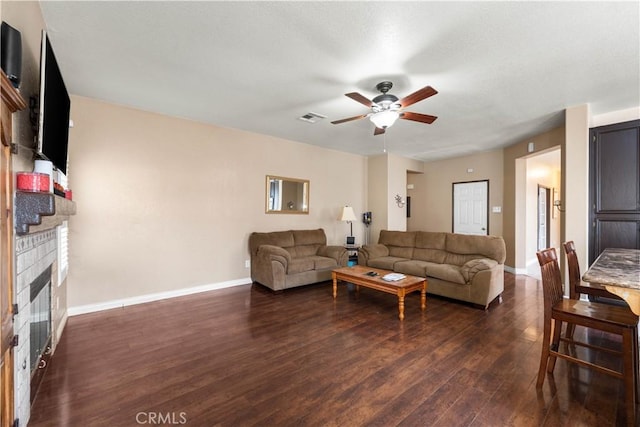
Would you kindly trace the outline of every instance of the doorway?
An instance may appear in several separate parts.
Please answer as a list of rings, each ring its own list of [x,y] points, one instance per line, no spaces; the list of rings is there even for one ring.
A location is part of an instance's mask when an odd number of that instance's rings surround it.
[[[554,212],[553,200],[563,197],[559,191],[561,187],[561,151],[558,146],[552,149],[537,153],[522,160],[523,181],[519,182],[516,188],[517,195],[516,208],[517,215],[516,222],[520,224],[520,231],[516,236],[516,242],[517,250],[524,253],[525,268],[518,273],[540,278],[540,269],[536,255],[537,250],[554,247],[560,256],[561,236],[560,229],[561,217],[558,212]]]

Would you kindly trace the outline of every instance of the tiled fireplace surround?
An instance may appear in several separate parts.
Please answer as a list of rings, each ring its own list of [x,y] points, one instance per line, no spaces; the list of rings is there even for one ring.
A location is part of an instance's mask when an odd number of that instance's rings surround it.
[[[18,306],[18,312],[14,318],[14,329],[18,337],[18,345],[14,353],[14,388],[15,416],[19,421],[19,426],[26,426],[30,417],[31,383],[30,342],[30,319],[36,314],[31,311],[31,283],[46,270],[51,266],[51,351],[53,351],[59,339],[66,321],[66,287],[60,285],[58,278],[58,243],[59,227],[17,237],[15,243],[16,262],[15,266],[16,278],[15,300]]]

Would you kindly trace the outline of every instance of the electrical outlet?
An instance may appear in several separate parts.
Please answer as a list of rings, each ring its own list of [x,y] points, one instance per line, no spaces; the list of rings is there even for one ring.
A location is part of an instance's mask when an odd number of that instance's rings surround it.
[[[245,260],[245,268],[250,268],[250,260]]]

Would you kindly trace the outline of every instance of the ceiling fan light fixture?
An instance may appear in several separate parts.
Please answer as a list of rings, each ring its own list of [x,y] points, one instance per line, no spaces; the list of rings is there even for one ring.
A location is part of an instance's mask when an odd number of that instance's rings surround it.
[[[374,114],[370,116],[370,121],[374,123],[377,128],[385,129],[392,126],[399,117],[399,112],[391,110],[385,110]]]

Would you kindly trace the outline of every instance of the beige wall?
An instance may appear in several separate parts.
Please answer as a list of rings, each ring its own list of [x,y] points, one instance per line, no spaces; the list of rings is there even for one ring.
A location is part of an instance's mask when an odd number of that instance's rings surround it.
[[[408,223],[408,230],[439,231],[452,232],[452,185],[456,182],[461,182],[489,180],[489,234],[501,236],[503,232],[503,213],[491,213],[491,206],[503,206],[503,176],[502,172],[503,158],[503,150],[495,150],[467,156],[425,163],[423,174],[408,174],[408,181],[414,188],[409,193],[412,199],[411,206],[411,217]],[[473,168],[473,172],[466,171]]]
[[[402,157],[389,153],[376,156],[370,157],[368,161],[368,181],[369,194],[368,203],[369,209],[372,213],[372,220],[370,237],[371,243],[377,243],[380,230],[391,230],[406,231],[407,227],[406,208],[398,206],[395,198],[398,194],[406,203],[407,189],[407,173],[422,173],[424,166],[422,161]]]
[[[399,206],[395,198],[398,194],[406,204],[408,174],[422,173],[424,169],[424,162],[406,158],[391,154],[388,154],[389,170],[388,180],[389,184],[387,198],[388,220],[387,229],[391,230],[406,231],[407,229],[406,207]]]
[[[589,127],[590,113],[588,104],[565,109],[565,150],[562,162],[563,176],[567,178],[563,180],[563,203],[565,204],[563,241],[572,240],[575,245],[579,263],[585,270],[588,265],[589,200],[588,188],[589,168]]]
[[[377,243],[380,230],[388,228],[388,209],[387,196],[389,192],[388,173],[388,163],[386,155],[373,156],[368,158],[368,193],[367,210],[372,212],[372,221],[369,230],[369,243]]]
[[[79,212],[70,221],[71,243],[70,247],[69,306],[72,307],[249,278],[249,271],[243,263],[249,258],[247,243],[250,232],[324,227],[330,243],[343,244],[348,226],[337,219],[343,205],[352,205],[357,215],[365,209],[366,161],[364,157],[241,131],[226,129],[109,104],[81,97],[72,96],[72,117],[76,125],[71,131],[69,157],[70,165],[69,180]],[[265,178],[267,174],[310,180],[310,215],[265,214]],[[354,223],[354,235],[361,236],[361,223]]]

